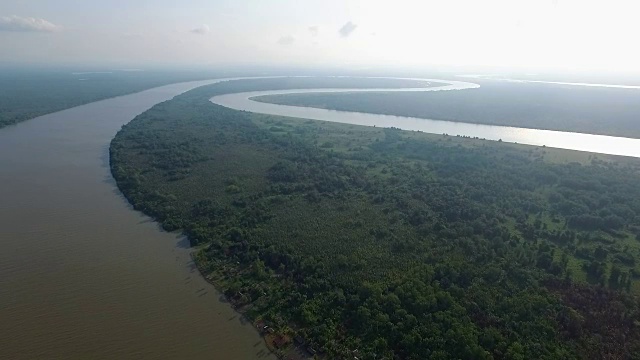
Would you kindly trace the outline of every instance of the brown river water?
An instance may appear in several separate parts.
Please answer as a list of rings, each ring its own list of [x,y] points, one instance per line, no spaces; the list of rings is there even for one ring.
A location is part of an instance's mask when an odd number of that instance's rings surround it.
[[[188,241],[176,235],[160,231],[157,224],[130,207],[117,189],[109,171],[108,160],[108,144],[121,126],[155,104],[206,82],[194,82],[166,86],[134,94],[97,102],[40,117],[0,131],[0,300],[0,359],[272,359],[257,332],[220,299],[220,294],[199,275],[189,256]]]

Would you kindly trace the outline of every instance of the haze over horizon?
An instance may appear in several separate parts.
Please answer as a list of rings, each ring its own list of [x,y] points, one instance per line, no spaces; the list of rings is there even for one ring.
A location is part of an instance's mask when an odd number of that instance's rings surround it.
[[[0,7],[0,44],[4,50],[1,62],[28,64],[78,64],[203,66],[214,65],[359,66],[400,66],[415,67],[435,65],[505,67],[528,69],[635,71],[640,60],[640,49],[631,45],[634,34],[640,33],[640,24],[634,19],[638,6],[630,1],[579,1],[559,0],[537,1],[413,1],[317,0],[303,1],[283,0],[266,2],[258,0],[239,2],[229,0],[143,1],[94,1],[62,0],[54,2],[42,0],[5,0]]]

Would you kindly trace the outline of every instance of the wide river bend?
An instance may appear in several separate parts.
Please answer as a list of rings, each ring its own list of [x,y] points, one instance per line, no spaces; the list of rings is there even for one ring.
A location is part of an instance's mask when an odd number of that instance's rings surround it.
[[[212,97],[211,102],[234,109],[266,114],[370,126],[385,127],[394,127],[406,130],[422,131],[427,133],[457,135],[525,144],[614,155],[640,157],[640,139],[548,130],[477,124],[377,114],[340,111],[298,106],[281,105],[256,101],[252,98],[269,95],[309,93],[364,92],[401,92],[454,90],[455,91],[478,91],[479,85],[466,82],[435,79],[421,79],[423,80],[449,84],[441,87],[389,89],[311,89],[260,91],[228,94]],[[576,86],[595,86],[598,84],[585,84],[571,83]],[[607,85],[612,88],[617,85]]]

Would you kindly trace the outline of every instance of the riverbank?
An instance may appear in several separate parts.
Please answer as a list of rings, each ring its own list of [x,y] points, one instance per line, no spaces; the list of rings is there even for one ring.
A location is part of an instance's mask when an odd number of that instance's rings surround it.
[[[197,253],[200,269],[249,319],[261,319],[286,340],[300,336],[311,349],[331,357],[368,356],[406,357],[408,352],[427,359],[435,350],[449,357],[470,358],[482,354],[503,354],[518,343],[519,356],[536,358],[542,352],[577,359],[588,353],[600,352],[623,357],[635,351],[638,340],[629,340],[626,347],[613,346],[618,335],[635,333],[626,323],[609,323],[620,314],[600,314],[593,300],[575,301],[570,296],[577,287],[586,296],[601,291],[606,301],[631,303],[639,281],[636,257],[640,257],[634,199],[640,195],[636,179],[639,167],[632,160],[620,162],[599,155],[395,129],[281,117],[237,111],[210,103],[207,99],[237,88],[241,84],[224,83],[181,95],[146,112],[124,127],[111,143],[112,169],[119,186],[136,208],[150,214],[168,230],[183,229],[193,246],[204,247]],[[567,335],[563,313],[598,319],[580,334]],[[505,346],[494,348],[481,341],[487,312],[499,319],[492,323]],[[515,312],[523,329],[504,327]],[[452,327],[463,333],[451,334],[440,329]],[[245,88],[265,83],[246,81]],[[464,341],[458,346],[442,346],[453,341]],[[533,303],[536,309],[521,314]],[[420,337],[406,337],[416,331]],[[602,199],[595,205],[589,200]]]
[[[249,316],[248,308],[244,306],[217,289],[225,288],[228,284],[222,279],[216,280],[211,277],[211,272],[206,270],[206,263],[195,255],[199,250],[195,249],[191,254],[191,259],[196,266],[200,275],[206,281],[214,288],[217,293],[229,303],[236,313],[244,318],[247,322],[251,323],[256,332],[261,336],[266,346],[272,353],[280,359],[295,360],[309,359],[311,355],[304,347],[302,343],[296,343],[290,334],[280,333],[276,333],[273,327],[269,327],[268,323],[259,318],[253,318]]]

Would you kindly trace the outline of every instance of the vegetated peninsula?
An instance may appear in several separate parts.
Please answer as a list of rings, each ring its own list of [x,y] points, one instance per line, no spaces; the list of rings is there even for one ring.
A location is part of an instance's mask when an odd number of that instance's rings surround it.
[[[351,111],[493,125],[497,125],[640,138],[640,125],[638,121],[640,114],[640,89],[603,88],[549,84],[517,83],[477,79],[471,79],[475,83],[479,83],[481,87],[472,91],[448,91],[428,93],[420,92],[385,93],[348,93],[294,94],[261,96],[253,99],[257,101],[287,105],[311,107],[345,111]]]
[[[167,231],[182,229],[196,248],[194,256],[202,272],[224,292],[230,301],[255,321],[272,329],[267,339],[280,355],[297,345],[326,358],[395,359],[519,359],[638,358],[640,351],[640,263],[640,164],[638,160],[464,138],[247,113],[212,104],[209,97],[230,92],[286,88],[286,81],[255,80],[222,83],[193,90],[154,107],[123,127],[111,144],[111,169],[119,187],[134,207],[157,219]]]

